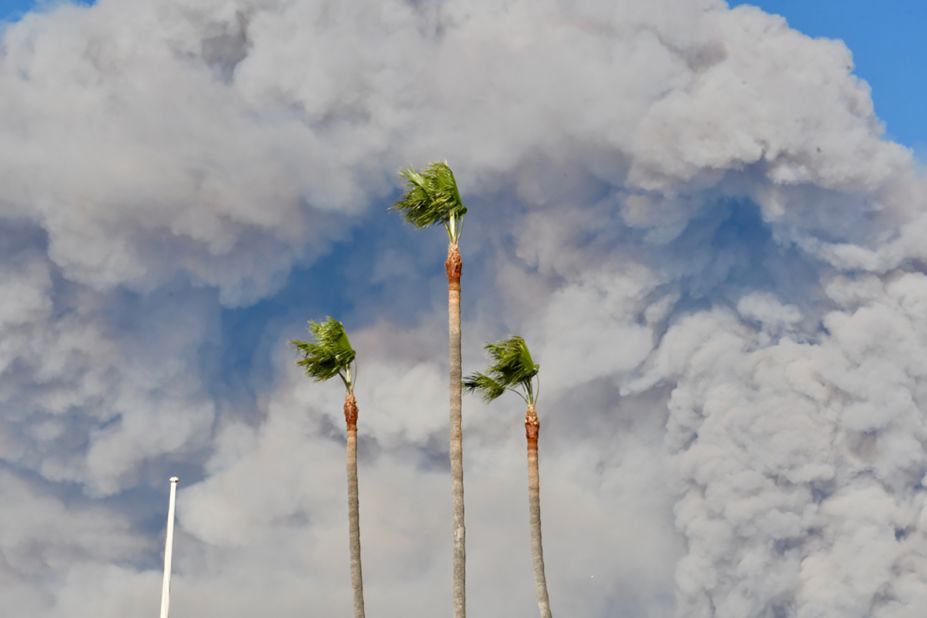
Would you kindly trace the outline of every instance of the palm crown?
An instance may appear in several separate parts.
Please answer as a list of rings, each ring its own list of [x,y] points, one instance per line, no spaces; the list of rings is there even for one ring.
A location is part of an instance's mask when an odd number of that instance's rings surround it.
[[[401,170],[400,174],[406,179],[406,194],[392,207],[402,212],[408,222],[420,228],[443,224],[448,234],[450,241],[456,244],[462,230],[463,219],[467,209],[462,202],[453,172],[446,162],[434,162],[421,172],[410,169]]]
[[[521,396],[530,405],[535,405],[539,388],[539,381],[536,390],[534,381],[539,371],[539,365],[534,362],[523,338],[518,335],[484,346],[493,361],[485,373],[473,373],[464,380],[464,387],[471,392],[479,392],[487,402],[499,398],[507,389]],[[522,388],[521,393],[516,387]]]
[[[356,376],[355,351],[351,345],[342,323],[329,316],[324,322],[310,321],[309,329],[315,340],[309,342],[297,340],[290,341],[304,356],[296,363],[305,369],[305,373],[317,381],[325,381],[337,375],[341,378],[347,390],[352,393]],[[352,364],[355,369],[353,378],[352,376]]]

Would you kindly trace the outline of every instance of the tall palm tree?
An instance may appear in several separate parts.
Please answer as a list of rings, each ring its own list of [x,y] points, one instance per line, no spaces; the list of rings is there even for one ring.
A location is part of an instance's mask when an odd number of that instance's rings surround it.
[[[534,362],[525,341],[520,337],[514,336],[485,346],[493,362],[485,373],[475,373],[467,377],[464,384],[468,391],[480,393],[486,401],[493,401],[508,390],[517,394],[526,402],[527,410],[524,421],[527,443],[529,511],[531,544],[537,601],[541,618],[551,618],[551,613],[545,573],[542,544],[540,506],[540,485],[538,463],[538,443],[540,424],[536,410],[537,396],[539,392],[539,381],[535,384],[539,371],[539,365]]]
[[[448,285],[449,357],[450,374],[449,453],[452,482],[453,522],[453,601],[455,618],[466,618],[465,579],[465,539],[461,412],[462,394],[461,367],[460,282],[462,263],[459,244],[466,208],[462,202],[452,170],[446,162],[435,162],[420,172],[408,168],[400,172],[407,182],[405,195],[393,207],[400,211],[408,222],[419,228],[442,224],[448,236],[448,254],[445,263]]]
[[[329,317],[325,322],[309,322],[309,329],[315,340],[310,342],[296,340],[290,341],[303,356],[297,363],[304,368],[306,375],[317,381],[326,381],[337,375],[344,385],[346,392],[343,409],[347,428],[346,462],[348,493],[350,563],[355,618],[365,617],[361,560],[357,463],[357,425],[358,409],[354,391],[356,372],[355,352],[341,322]]]

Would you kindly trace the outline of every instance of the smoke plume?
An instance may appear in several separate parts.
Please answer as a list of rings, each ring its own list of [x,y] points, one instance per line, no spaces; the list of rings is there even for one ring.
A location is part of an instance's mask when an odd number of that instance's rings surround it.
[[[338,312],[359,351],[361,517],[368,608],[384,618],[447,613],[451,575],[441,232],[415,234],[384,212],[398,188],[397,169],[446,157],[454,167],[470,210],[464,237],[464,371],[480,368],[482,341],[523,333],[541,364],[541,467],[545,546],[553,610],[558,616],[728,618],[915,618],[927,604],[926,424],[927,386],[927,186],[909,150],[885,139],[866,84],[854,75],[851,52],[839,41],[810,39],[755,7],[729,8],[723,0],[556,1],[99,0],[95,5],[50,5],[0,30],[0,490],[10,508],[0,509],[0,586],[10,615],[107,618],[155,612],[166,477],[181,473],[173,607],[178,614],[205,616],[335,616],[349,604],[339,388],[307,382],[284,342],[301,334],[306,319]],[[527,615],[533,609],[519,402],[502,400],[489,407],[468,398],[465,409],[470,613],[485,617]]]

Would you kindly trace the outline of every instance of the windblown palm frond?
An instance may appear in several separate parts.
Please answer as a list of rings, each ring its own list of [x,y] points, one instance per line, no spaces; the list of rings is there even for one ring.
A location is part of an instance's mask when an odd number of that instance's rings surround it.
[[[479,392],[488,402],[500,396],[506,390],[513,390],[519,386],[523,388],[527,402],[534,404],[535,390],[532,382],[539,371],[539,365],[534,362],[524,339],[517,335],[495,343],[486,344],[485,348],[494,361],[485,373],[475,373],[465,379],[464,386],[471,392]]]
[[[492,401],[502,395],[505,391],[505,387],[490,377],[482,373],[477,372],[464,379],[463,386],[470,392],[477,392],[488,402]]]
[[[301,352],[303,357],[296,363],[304,368],[307,375],[318,381],[325,381],[339,374],[350,391],[353,386],[351,375],[351,365],[354,361],[356,354],[351,345],[342,323],[329,316],[325,322],[310,321],[309,329],[316,341],[306,341],[294,340],[290,342]]]
[[[406,195],[394,204],[393,208],[402,212],[408,222],[420,228],[441,224],[446,226],[454,241],[458,232],[457,225],[448,225],[460,223],[467,211],[461,199],[453,172],[446,162],[431,163],[422,173],[409,168],[399,172],[406,180]]]

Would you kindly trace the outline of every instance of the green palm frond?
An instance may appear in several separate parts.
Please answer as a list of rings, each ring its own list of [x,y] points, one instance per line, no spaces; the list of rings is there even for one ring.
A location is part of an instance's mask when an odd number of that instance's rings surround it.
[[[306,375],[318,381],[325,381],[337,375],[340,376],[349,390],[353,390],[353,383],[351,375],[351,366],[355,359],[356,354],[351,345],[342,323],[329,316],[324,322],[310,321],[309,329],[315,341],[306,341],[294,340],[290,342],[302,354],[302,358],[296,363],[305,369]]]
[[[535,391],[533,381],[539,372],[539,365],[535,363],[524,339],[519,336],[515,336],[484,346],[493,361],[485,373],[474,373],[464,381],[465,387],[472,392],[480,392],[488,402],[500,396],[505,390],[514,390],[519,387],[524,390],[524,397],[529,404],[535,403]]]
[[[406,194],[392,208],[401,211],[408,222],[420,228],[441,224],[445,226],[452,241],[456,242],[464,216],[468,212],[461,199],[453,172],[446,162],[434,162],[421,172],[410,169],[401,170],[400,174],[406,179]]]
[[[495,362],[490,369],[493,374],[498,376],[498,380],[507,386],[513,386],[531,379],[538,373],[539,365],[534,363],[524,339],[518,336],[513,336],[508,339],[486,345],[485,348]]]
[[[477,372],[464,379],[463,384],[464,388],[471,392],[477,392],[488,402],[492,401],[502,395],[505,391],[505,387],[500,384],[487,375]]]

